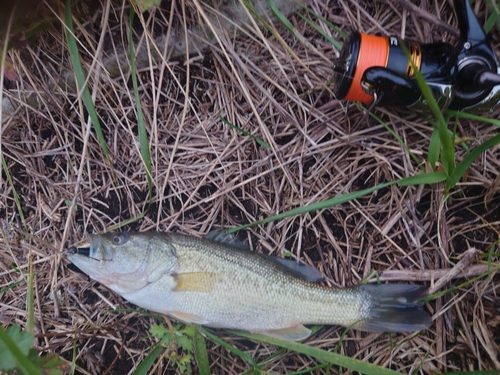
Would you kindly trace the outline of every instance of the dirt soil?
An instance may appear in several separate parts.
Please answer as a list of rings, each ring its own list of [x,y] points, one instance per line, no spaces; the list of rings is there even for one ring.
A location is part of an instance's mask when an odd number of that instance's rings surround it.
[[[137,78],[141,105],[148,133],[152,167],[152,196],[140,152],[137,113],[130,68],[110,75],[105,66],[106,54],[127,54],[129,4],[106,1],[74,4],[75,35],[111,160],[107,162],[80,94],[60,81],[74,76],[63,28],[59,21],[9,54],[20,78],[4,78],[3,99],[8,99],[14,111],[2,115],[1,148],[9,177],[3,168],[0,184],[0,321],[4,327],[15,323],[27,326],[27,276],[30,258],[34,266],[35,343],[42,353],[59,353],[67,362],[76,361],[76,374],[126,374],[135,369],[156,342],[147,332],[156,320],[75,269],[63,255],[69,246],[84,243],[86,234],[116,229],[174,231],[201,237],[215,228],[231,228],[329,198],[424,172],[433,127],[424,116],[399,109],[374,109],[374,113],[405,142],[406,148],[382,125],[357,106],[335,100],[330,83],[335,79],[331,63],[339,51],[303,18],[310,18],[323,32],[342,42],[342,38],[319,18],[303,10],[288,17],[297,32],[295,36],[275,19],[264,16],[271,30],[246,18],[232,31],[214,28],[218,41],[208,34],[192,36],[208,41],[205,47],[189,50],[189,56],[166,56],[140,68]],[[345,204],[261,225],[237,233],[255,251],[282,257],[286,252],[321,271],[328,285],[340,287],[357,284],[363,279],[420,283],[451,292],[424,304],[435,324],[419,334],[371,334],[350,330],[337,352],[404,373],[432,374],[438,372],[500,369],[499,255],[498,241],[500,230],[499,147],[481,153],[461,182],[447,195],[442,184],[407,187],[394,185]],[[417,13],[405,1],[311,0],[308,8],[348,34],[354,29],[378,35],[392,35],[423,42],[455,42],[458,28],[450,2],[442,0],[416,0]],[[135,42],[148,47],[152,57],[156,36],[208,22],[202,14],[215,12],[210,3],[164,1],[160,8],[145,13],[133,26]],[[264,370],[274,373],[289,373],[316,366],[317,360],[218,330],[212,332],[259,361],[267,360]],[[250,368],[248,363],[208,339],[209,358],[213,374],[238,374]],[[479,121],[461,119],[454,123],[457,134],[471,150],[498,132],[498,127]],[[305,341],[309,345],[330,351],[336,347],[345,329],[328,325]],[[155,363],[151,374],[172,374],[180,371],[165,358]],[[475,10],[482,23],[492,14],[485,1],[475,1]],[[270,145],[269,149],[226,124],[226,120]],[[491,32],[493,46],[499,51],[500,35],[496,25]],[[466,156],[467,150],[458,144],[454,151],[458,162]],[[346,372],[337,368],[314,370],[319,374]],[[62,17],[63,8],[54,7],[53,17]],[[498,108],[487,117],[498,118]],[[461,260],[459,273],[453,267]]]

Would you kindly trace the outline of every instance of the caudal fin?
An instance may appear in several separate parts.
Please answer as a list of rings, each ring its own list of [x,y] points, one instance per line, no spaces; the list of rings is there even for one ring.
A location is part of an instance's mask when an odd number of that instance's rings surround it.
[[[372,307],[370,317],[352,328],[370,332],[410,332],[422,330],[427,328],[433,323],[428,313],[424,311],[420,308],[423,304],[419,301],[427,296],[426,289],[423,285],[396,284],[375,284],[371,285],[359,285],[360,289],[369,294],[372,303]]]

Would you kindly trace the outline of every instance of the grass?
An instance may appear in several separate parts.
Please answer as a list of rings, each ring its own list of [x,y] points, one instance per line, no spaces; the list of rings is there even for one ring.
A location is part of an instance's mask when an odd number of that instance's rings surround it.
[[[269,18],[253,8],[265,26],[259,31],[252,22],[238,24],[222,10],[204,5],[204,19],[194,4],[151,11],[134,22],[120,18],[131,9],[117,9],[104,0],[91,23],[87,17],[88,9],[66,7],[64,25],[41,35],[37,46],[28,46],[22,53],[9,52],[24,82],[10,82],[2,93],[19,109],[15,117],[6,113],[2,119],[3,183],[0,188],[3,236],[0,240],[0,315],[4,326],[18,324],[31,339],[43,356],[57,352],[74,373],[97,374],[134,370],[136,374],[175,372],[246,374],[259,372],[327,374],[354,371],[371,374],[384,373],[492,373],[498,366],[498,326],[494,301],[498,288],[498,143],[496,114],[481,116],[435,110],[432,123],[406,112],[376,110],[371,116],[333,101],[327,84],[332,80],[331,59],[343,36],[352,26],[363,31],[399,35],[403,27],[409,40],[439,35],[440,27],[385,1],[369,4],[319,1],[286,20],[278,2]],[[417,335],[370,335],[334,327],[315,327],[315,334],[304,343],[290,343],[243,333],[180,327],[149,329],[159,322],[149,315],[126,310],[106,314],[124,303],[118,296],[71,271],[61,254],[69,244],[81,241],[85,233],[121,228],[125,230],[174,230],[198,236],[218,227],[240,230],[255,251],[288,256],[319,268],[331,286],[343,286],[392,278],[430,284],[454,274],[446,287],[432,295],[425,307],[435,316],[434,327]],[[191,32],[190,59],[170,56],[170,50],[155,39],[157,30],[183,39],[192,25],[206,25],[202,35]],[[53,83],[66,76],[63,67],[70,66],[69,75],[77,76],[78,92],[65,91]],[[113,75],[105,69],[109,55],[125,56],[124,69]],[[462,254],[473,246],[481,251],[456,273]],[[90,119],[97,139],[86,139],[83,130]],[[450,12],[446,1],[438,6],[425,12]],[[21,226],[41,242],[30,242],[19,230]],[[217,22],[224,22],[231,32],[216,30]],[[498,22],[491,9],[485,16],[494,25]],[[209,39],[206,50],[193,42]],[[214,44],[209,36],[215,32],[222,44]],[[493,41],[498,44],[498,30],[492,25]],[[134,38],[134,48],[123,42]],[[33,95],[41,106],[31,105]],[[28,276],[20,282],[19,271]],[[102,49],[99,37],[106,36]]]

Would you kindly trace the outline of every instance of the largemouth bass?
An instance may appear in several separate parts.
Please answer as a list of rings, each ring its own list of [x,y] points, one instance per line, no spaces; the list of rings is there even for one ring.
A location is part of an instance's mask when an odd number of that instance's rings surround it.
[[[401,284],[361,285],[339,289],[329,287],[305,280],[316,276],[306,265],[305,272],[293,261],[280,259],[246,250],[230,236],[220,234],[202,239],[174,233],[146,232],[141,233],[119,232],[96,235],[89,235],[90,248],[69,249],[68,258],[82,271],[136,305],[151,311],[168,315],[186,323],[192,323],[220,328],[239,329],[288,340],[301,340],[309,336],[311,331],[303,325],[312,324],[323,324],[349,326],[362,331],[383,332],[406,332],[422,330],[430,326],[432,321],[419,302],[426,295],[424,286]]]

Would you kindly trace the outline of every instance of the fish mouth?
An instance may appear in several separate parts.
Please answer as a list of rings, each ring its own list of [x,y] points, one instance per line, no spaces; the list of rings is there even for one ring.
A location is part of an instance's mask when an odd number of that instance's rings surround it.
[[[94,260],[99,261],[112,260],[112,258],[109,249],[102,243],[100,235],[96,234],[89,234],[87,235],[89,242],[89,247],[73,247],[67,250],[70,255],[77,255]]]

